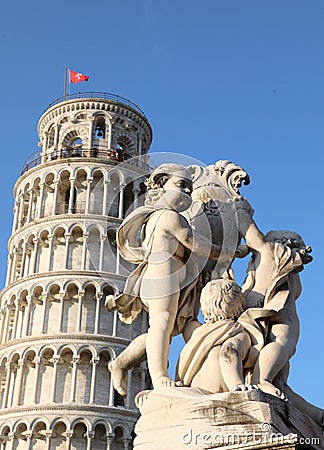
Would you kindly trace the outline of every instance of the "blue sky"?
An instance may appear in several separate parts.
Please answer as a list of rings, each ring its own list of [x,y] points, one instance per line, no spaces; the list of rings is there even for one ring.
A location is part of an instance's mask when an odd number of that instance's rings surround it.
[[[2,232],[0,238],[0,271],[3,286],[6,271],[7,241],[11,231],[13,201],[12,190],[25,159],[38,149],[36,128],[39,117],[50,102],[63,95],[63,80],[64,66],[89,75],[90,81],[72,87],[71,92],[81,90],[117,93],[139,104],[151,122],[154,136],[151,152],[179,152],[198,159],[207,164],[220,159],[229,159],[244,167],[251,176],[251,184],[241,190],[255,208],[255,220],[263,231],[277,228],[297,230],[313,248],[314,261],[302,273],[303,293],[298,302],[301,325],[301,335],[296,356],[292,358],[290,383],[293,388],[311,402],[324,407],[323,378],[324,362],[322,345],[324,302],[321,283],[324,271],[324,256],[322,250],[324,138],[324,3],[320,0],[203,0],[199,2],[179,0],[159,2],[148,0],[123,1],[99,0],[92,2],[81,0],[47,2],[36,0],[29,2],[4,2],[1,8],[0,29],[0,47],[1,63],[0,80],[2,105],[0,111],[2,166],[0,209],[2,213]]]

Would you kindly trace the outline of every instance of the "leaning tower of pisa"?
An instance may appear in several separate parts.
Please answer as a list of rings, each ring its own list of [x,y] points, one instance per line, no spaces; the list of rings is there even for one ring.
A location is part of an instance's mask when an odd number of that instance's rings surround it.
[[[107,450],[132,448],[132,433],[138,414],[133,399],[136,392],[148,388],[149,379],[145,364],[129,372],[128,394],[125,400],[114,391],[107,365],[133,338],[147,330],[147,318],[144,312],[132,326],[123,325],[116,313],[108,313],[104,306],[106,296],[122,291],[127,274],[132,268],[119,258],[116,246],[116,231],[127,211],[141,204],[144,191],[143,181],[148,172],[146,156],[152,140],[151,127],[143,112],[131,102],[121,97],[103,93],[79,94],[52,103],[39,120],[38,129],[40,151],[34,154],[25,164],[14,189],[14,216],[12,232],[8,244],[8,266],[6,284],[0,294],[1,314],[0,374],[1,378],[0,441],[1,449],[47,449]]]

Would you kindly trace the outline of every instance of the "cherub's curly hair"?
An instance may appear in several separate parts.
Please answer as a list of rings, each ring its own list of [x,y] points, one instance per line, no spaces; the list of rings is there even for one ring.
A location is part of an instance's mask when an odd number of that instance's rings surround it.
[[[226,319],[237,319],[244,310],[244,299],[239,285],[235,281],[226,279],[219,279],[208,282],[202,290],[200,300],[202,313],[206,323]]]
[[[190,179],[190,174],[187,168],[183,166],[176,164],[168,163],[170,164],[163,164],[156,168],[145,182],[147,187],[147,191],[145,201],[145,206],[151,206],[155,204],[161,197],[165,193],[164,186],[171,176],[176,175],[183,176]]]
[[[157,201],[161,198],[165,191],[163,188],[164,184],[167,182],[171,175],[172,174],[161,174],[154,179],[154,183],[151,179],[151,177],[145,181],[148,190],[147,191],[145,198],[145,205],[147,206],[151,206],[157,203]]]

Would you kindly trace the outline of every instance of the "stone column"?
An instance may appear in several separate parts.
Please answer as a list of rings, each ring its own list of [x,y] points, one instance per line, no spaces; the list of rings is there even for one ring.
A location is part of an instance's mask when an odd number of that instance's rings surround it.
[[[113,193],[113,189],[108,189],[108,185],[111,184],[111,181],[108,173],[107,184],[107,191],[106,210],[106,215],[113,215],[113,211],[111,211],[111,206],[112,208],[114,198]],[[117,218],[117,215],[116,216]]]
[[[124,450],[128,450],[129,448],[129,444],[131,441],[131,439],[129,438],[124,438],[123,440]]]
[[[8,434],[8,444],[9,442],[8,450],[13,450],[14,448],[14,443],[16,436],[16,434],[12,432]]]
[[[0,369],[0,396],[1,394],[0,401],[0,408],[2,407],[2,403],[3,395],[5,384],[5,379],[6,371],[5,366],[1,366]]]
[[[113,382],[111,374],[110,375],[110,380],[109,389],[109,393],[108,406],[114,407],[114,389]],[[108,367],[107,370],[109,371]]]
[[[48,235],[49,248],[48,255],[49,255],[48,260],[47,271],[49,272],[52,270],[53,254],[54,236],[55,235]]]
[[[92,441],[95,435],[96,434],[92,431],[88,431],[85,435],[86,438],[87,436],[87,450],[92,450]]]
[[[102,292],[97,292],[96,295],[96,304],[95,319],[94,330],[94,334],[98,334],[99,333],[100,315],[100,305],[103,294]]]
[[[76,332],[81,332],[82,318],[82,302],[84,297],[85,291],[79,291],[78,296],[78,308],[76,326]]]
[[[57,202],[59,187],[59,180],[57,180],[53,182],[54,186],[53,200],[52,211],[52,215],[54,215],[56,214]]]
[[[100,358],[98,357],[93,357],[91,361],[92,367],[91,387],[90,390],[90,399],[89,403],[92,404],[96,403],[95,402],[95,398],[96,382],[96,377],[97,367],[100,360]]]
[[[148,313],[146,311],[142,310],[142,315],[141,332],[142,334],[146,333],[148,328]]]
[[[105,242],[107,238],[107,235],[101,235],[100,238],[100,246],[99,263],[99,270],[100,272],[103,271],[104,262],[104,258]]]
[[[32,298],[31,296],[27,296],[26,298],[27,304],[25,307],[24,319],[23,326],[22,336],[28,336],[29,332],[30,311],[31,309],[32,302]]]
[[[87,242],[89,235],[89,233],[85,232],[83,234],[83,242],[82,253],[81,270],[85,270],[86,266],[86,258]]]
[[[23,378],[24,370],[24,362],[23,358],[18,360],[17,371],[16,381],[15,385],[14,394],[13,406],[19,406],[21,401],[21,395]]]
[[[119,205],[118,218],[122,219],[123,217],[124,198],[124,192],[125,184],[121,183],[120,187],[119,198]]]
[[[49,430],[45,432],[46,440],[46,450],[50,450],[51,444],[51,439],[53,431],[51,430]]]
[[[25,267],[27,252],[28,248],[28,244],[27,242],[24,244],[22,256],[21,267],[20,271],[21,277],[24,277]]]
[[[54,366],[53,375],[52,385],[51,398],[51,402],[54,403],[55,403],[56,386],[57,380],[58,365],[60,358],[59,356],[54,356],[53,359]]]
[[[142,155],[142,149],[143,139],[142,135],[139,135],[138,140],[138,154],[141,155]]]
[[[33,189],[31,189],[28,191],[29,197],[28,209],[27,216],[27,221],[25,222],[29,223],[31,218],[32,209],[33,197]]]
[[[8,338],[9,327],[10,315],[11,315],[12,305],[8,305],[5,309],[5,316],[4,327],[2,337],[2,342],[0,343],[4,343],[7,342]]]
[[[15,201],[14,212],[14,217],[12,229],[12,233],[16,230],[18,226],[19,212],[19,201],[17,200]]]
[[[77,368],[80,360],[80,356],[78,355],[74,356],[73,357],[73,363],[72,376],[71,389],[70,398],[70,402],[75,402],[76,385],[77,379]]]
[[[111,150],[112,146],[112,130],[114,122],[112,119],[109,124],[108,141],[108,150]]]
[[[108,215],[108,185],[109,181],[108,180],[104,180],[104,184],[103,199],[103,207],[102,214],[104,215]]]
[[[26,276],[31,275],[32,269],[32,253],[34,249],[33,245],[28,241],[27,243],[26,241],[26,250],[25,248],[26,260],[28,257],[28,266],[26,269],[26,261],[25,263],[24,272],[24,276]]]
[[[23,327],[24,313],[24,309],[26,305],[26,303],[25,301],[20,299],[18,303],[18,308],[19,310],[17,319],[17,323],[15,333],[15,338],[20,338],[22,337]],[[19,325],[19,330],[18,327],[18,323]]]
[[[69,251],[69,246],[71,235],[70,233],[65,233],[65,262],[64,269],[68,269],[68,265]]]
[[[49,146],[49,132],[47,131],[45,131],[44,134],[42,141],[42,145],[43,149],[47,149]]]
[[[59,124],[56,124],[55,127],[54,142],[54,146],[56,150],[58,150],[59,134],[60,127]]]
[[[74,193],[74,188],[75,178],[70,178],[70,192],[69,201],[68,210],[68,214],[72,214],[73,212]]]
[[[132,385],[132,381],[133,369],[130,370],[128,370],[127,390],[126,404],[127,405],[125,405],[127,409],[130,409],[131,403]]]
[[[14,258],[13,254],[9,254],[8,257],[8,266],[6,278],[6,286],[11,281],[12,277],[13,264]]]
[[[5,366],[7,371],[6,376],[6,380],[4,392],[2,408],[7,408],[8,404],[9,392],[11,375],[11,371],[14,365],[10,362],[7,362]]]
[[[26,446],[27,450],[32,450],[33,444],[32,440],[33,438],[32,432],[29,432],[25,433],[25,435],[27,439],[27,443],[26,443],[27,445]]]
[[[115,271],[117,275],[120,273],[120,254],[117,246],[116,251],[116,264]]]
[[[142,363],[137,369],[137,370],[140,374],[141,386],[141,391],[144,391],[146,388],[146,372],[145,368],[143,368]]]
[[[89,214],[90,208],[90,202],[91,188],[91,184],[93,180],[93,178],[88,178],[87,181],[87,186],[86,201],[85,210],[85,214]]]
[[[66,450],[71,450],[71,439],[73,436],[73,431],[71,430],[67,430],[66,433]]]
[[[20,197],[20,202],[19,219],[19,226],[23,226],[24,224],[24,194],[21,194]]]
[[[138,198],[140,191],[140,189],[138,188],[134,188],[133,191],[132,190],[134,196],[133,209],[134,211],[138,206]]]
[[[62,332],[63,325],[64,313],[64,298],[65,294],[64,292],[62,293],[61,291],[60,296],[60,306],[59,323],[59,332]]]
[[[89,138],[88,136],[89,144],[89,156],[91,155],[91,151],[93,146],[93,124],[92,120],[89,124]]]
[[[43,213],[42,209],[43,207],[44,189],[44,183],[40,183],[40,187],[39,204],[37,216],[38,219],[42,217],[43,217]]]
[[[37,396],[39,377],[41,361],[41,358],[39,357],[35,357],[35,371],[34,384],[33,403],[37,404]]]
[[[111,450],[111,444],[113,444],[114,436],[113,434],[107,433],[107,450]]]
[[[114,338],[117,334],[117,330],[118,316],[118,312],[116,311],[114,311],[113,320],[113,326],[112,335]]]
[[[37,257],[38,247],[39,239],[35,237],[33,240],[34,246],[33,252],[31,256],[31,274],[37,273],[36,272],[36,267]]]
[[[42,315],[41,320],[40,331],[42,334],[45,333],[46,314],[47,310],[47,306],[48,302],[47,297],[47,293],[43,294],[42,295]]]
[[[18,250],[17,248],[14,248],[12,252],[13,254],[13,261],[11,273],[10,280],[11,282],[15,281],[16,277],[17,264]]]
[[[4,341],[4,335],[5,323],[6,315],[6,311],[5,309],[1,309],[0,313],[1,315],[1,332],[0,337],[1,345]]]

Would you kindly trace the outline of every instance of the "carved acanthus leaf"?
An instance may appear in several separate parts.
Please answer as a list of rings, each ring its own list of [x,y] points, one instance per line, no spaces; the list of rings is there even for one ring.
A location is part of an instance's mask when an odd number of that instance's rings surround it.
[[[227,160],[219,160],[214,164],[213,169],[216,174],[220,177],[224,186],[234,198],[241,197],[239,190],[242,184],[249,185],[250,181],[249,175],[242,168],[235,164]]]

